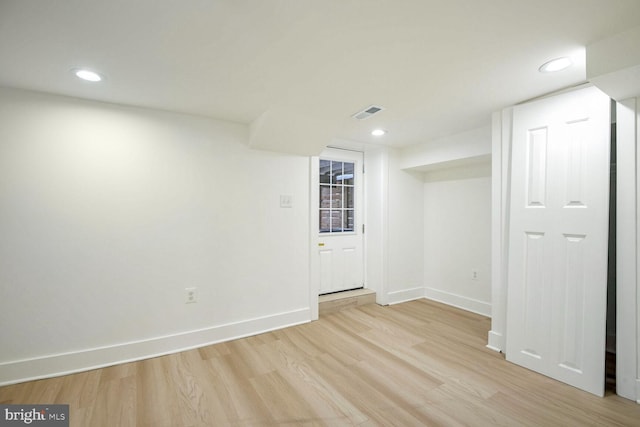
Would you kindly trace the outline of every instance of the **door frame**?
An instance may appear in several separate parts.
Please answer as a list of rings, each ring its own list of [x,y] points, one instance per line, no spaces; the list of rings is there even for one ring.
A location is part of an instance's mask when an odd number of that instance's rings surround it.
[[[617,102],[617,228],[616,232],[617,246],[617,355],[616,380],[617,394],[640,403],[640,366],[637,357],[640,353],[638,335],[640,331],[640,292],[638,288],[637,269],[640,264],[640,252],[637,248],[638,234],[640,227],[640,175],[637,170],[640,163],[640,150],[635,149],[640,142],[640,97]],[[492,114],[492,320],[487,347],[496,351],[505,352],[508,329],[506,322],[507,301],[508,241],[509,211],[510,197],[511,151],[513,107]],[[587,84],[573,90],[591,86]]]
[[[310,188],[309,207],[310,216],[309,229],[310,234],[309,243],[309,307],[311,316],[311,320],[318,320],[319,316],[320,262],[317,252],[320,237],[318,233],[313,231],[319,223],[319,212],[317,208],[317,202],[319,198],[319,156],[313,156],[309,158],[309,168],[310,172],[309,181]]]
[[[320,272],[320,262],[318,250],[318,245],[320,241],[320,235],[318,231],[319,215],[318,205],[319,195],[319,162],[321,155],[317,156],[311,156],[309,159],[310,163],[309,167],[310,173],[309,181],[310,187],[309,209],[310,213],[310,240],[310,259],[309,270],[310,274],[309,281],[310,285],[309,304],[311,315],[311,320],[317,320],[319,316],[319,311],[318,306],[319,302],[320,280],[319,276]],[[360,185],[362,186],[361,212],[360,226],[364,225],[367,221],[367,192],[366,177],[363,172]],[[364,286],[367,287],[367,240],[366,233],[362,233],[363,269],[363,274]],[[362,154],[362,164],[359,166],[363,168],[366,162],[366,154],[364,150],[353,149],[331,146],[326,149],[354,152]]]
[[[640,368],[638,358],[638,340],[640,329],[638,314],[640,307],[640,293],[638,289],[638,265],[640,261],[637,246],[640,220],[638,216],[640,199],[638,192],[640,188],[640,177],[638,173],[638,165],[640,165],[640,151],[636,149],[640,140],[640,133],[638,127],[640,123],[640,98],[632,98],[616,103],[617,177],[617,201],[616,238],[617,252],[616,275],[617,279],[616,324],[616,391],[618,395],[640,403]]]

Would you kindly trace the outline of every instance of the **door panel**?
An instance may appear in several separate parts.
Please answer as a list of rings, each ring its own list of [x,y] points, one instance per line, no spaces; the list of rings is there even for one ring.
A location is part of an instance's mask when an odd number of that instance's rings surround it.
[[[544,281],[545,249],[545,237],[544,233],[536,233],[528,232],[526,234],[525,275],[524,290],[522,302],[524,319],[523,352],[527,355],[535,360],[539,360],[542,352],[541,348],[545,338],[541,333],[540,325],[545,322],[544,313],[544,288],[537,285]]]
[[[333,263],[333,249],[323,249],[319,250],[320,270],[320,289],[330,289],[334,281],[333,276],[334,272]]]
[[[564,308],[559,326],[560,367],[582,373],[582,350],[584,346],[584,331],[581,327],[581,320],[584,316],[584,300],[585,282],[584,271],[585,267],[584,244],[586,236],[574,235],[564,235],[564,249],[561,264],[564,268],[561,273],[564,277],[557,296],[560,306]]]
[[[596,88],[588,88],[518,106],[514,109],[511,176],[511,194],[508,283],[507,338],[507,359],[521,365],[598,395],[604,395],[604,378],[608,229],[610,99]]]
[[[544,207],[546,204],[546,188],[547,176],[546,169],[547,147],[547,128],[528,130],[527,144],[528,166],[527,170],[528,174],[527,186],[528,202],[528,207]]]

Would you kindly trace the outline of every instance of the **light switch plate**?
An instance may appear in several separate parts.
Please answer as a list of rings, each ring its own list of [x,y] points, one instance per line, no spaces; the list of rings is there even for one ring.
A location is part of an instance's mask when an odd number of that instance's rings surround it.
[[[280,195],[280,207],[283,208],[292,208],[292,196],[290,195]]]

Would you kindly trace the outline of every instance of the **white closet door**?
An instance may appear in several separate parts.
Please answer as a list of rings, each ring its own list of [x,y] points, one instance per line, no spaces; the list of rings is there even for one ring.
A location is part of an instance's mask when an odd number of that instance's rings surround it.
[[[604,379],[608,237],[610,126],[610,99],[596,88],[591,87],[515,107],[513,121],[507,320],[507,360],[600,396],[604,394]]]

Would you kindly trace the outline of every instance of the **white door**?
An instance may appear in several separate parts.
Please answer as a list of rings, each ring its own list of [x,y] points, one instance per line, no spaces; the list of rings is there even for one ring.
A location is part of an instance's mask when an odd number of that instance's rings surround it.
[[[506,356],[508,360],[600,396],[604,394],[604,378],[608,236],[609,160],[610,152],[610,99],[596,88],[591,87],[518,106],[514,109],[512,150],[508,285],[507,334]]]
[[[320,155],[318,182],[319,190],[317,234],[319,234],[318,247],[320,278],[320,294],[364,287],[363,222],[363,184],[362,179],[363,153],[345,150],[327,149]]]

